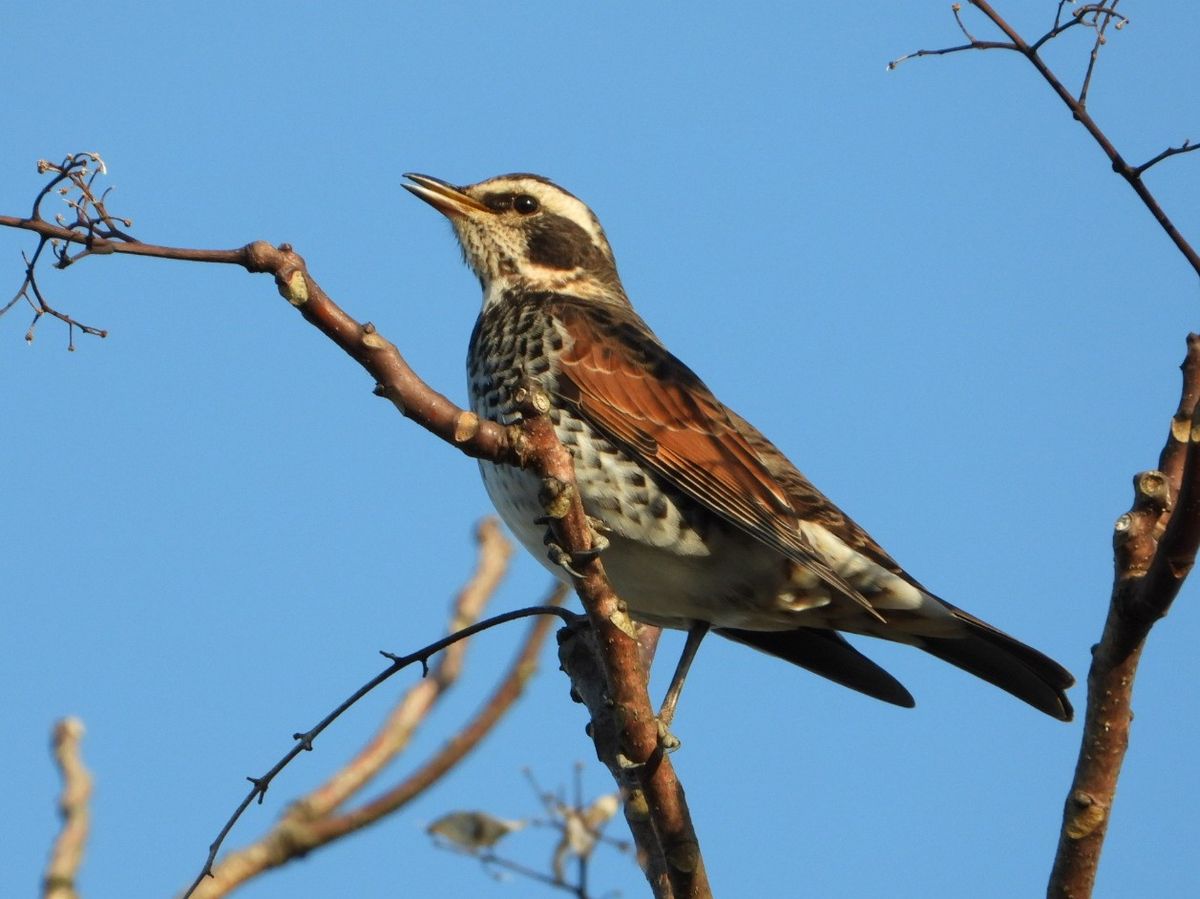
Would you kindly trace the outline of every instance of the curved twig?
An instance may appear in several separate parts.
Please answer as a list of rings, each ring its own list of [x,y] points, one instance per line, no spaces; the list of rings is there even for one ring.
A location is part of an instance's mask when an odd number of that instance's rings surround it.
[[[1179,147],[1170,147],[1164,150],[1144,163],[1134,168],[1134,170],[1139,176],[1155,165],[1170,157],[1187,153],[1193,152],[1200,149],[1200,144],[1193,144],[1189,139],[1185,139]]]
[[[253,786],[222,828],[210,847],[207,859],[201,871],[184,896],[191,896],[203,880],[212,875],[214,862],[225,839],[250,804],[257,800],[261,803],[272,781],[302,751],[311,751],[316,737],[354,704],[397,672],[417,662],[421,663],[424,675],[428,674],[428,661],[430,657],[452,645],[473,635],[513,620],[540,615],[554,615],[566,622],[577,620],[578,615],[557,606],[533,606],[494,616],[458,631],[407,655],[400,656],[387,652],[380,653],[392,661],[388,667],[364,684],[308,731],[292,734],[296,744],[266,773],[258,777],[246,777]]]
[[[223,896],[248,879],[300,857],[343,836],[367,826],[403,806],[432,786],[485,738],[521,694],[537,666],[537,656],[549,631],[551,615],[540,616],[529,630],[514,660],[476,716],[428,761],[400,783],[354,810],[334,814],[343,802],[381,770],[406,746],[417,724],[423,721],[432,704],[453,681],[459,663],[451,655],[464,644],[451,647],[432,675],[410,689],[375,736],[355,759],[306,797],[293,804],[271,832],[252,845],[226,856],[212,869],[212,876],[198,885],[192,894],[197,899],[212,899]],[[565,588],[558,587],[545,604],[559,606],[565,595]],[[464,610],[460,601],[456,618]]]

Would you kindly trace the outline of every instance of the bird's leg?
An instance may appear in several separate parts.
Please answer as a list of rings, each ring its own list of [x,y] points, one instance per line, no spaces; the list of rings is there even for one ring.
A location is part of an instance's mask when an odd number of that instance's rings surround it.
[[[679,742],[669,732],[669,726],[673,719],[686,677],[700,644],[710,628],[709,622],[695,622],[689,630],[684,647],[658,715],[659,724],[664,746],[669,749],[678,748]]]
[[[585,564],[600,555],[609,545],[609,540],[600,532],[607,529],[599,519],[587,515],[587,521],[591,534],[591,546],[588,550],[571,554],[557,543],[550,523],[552,519],[548,516],[543,516],[534,520],[534,524],[547,525],[543,541],[547,549],[547,555],[551,562],[561,567],[577,579],[583,575],[573,566]]]

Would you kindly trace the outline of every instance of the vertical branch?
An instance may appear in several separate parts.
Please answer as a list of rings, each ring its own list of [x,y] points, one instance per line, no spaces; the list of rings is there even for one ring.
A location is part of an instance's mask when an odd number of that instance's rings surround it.
[[[1190,334],[1183,369],[1182,397],[1157,469],[1136,476],[1134,506],[1118,520],[1114,538],[1115,574],[1108,615],[1100,642],[1093,649],[1082,743],[1073,782],[1066,803],[1058,848],[1048,890],[1049,897],[1090,897],[1129,738],[1133,682],[1146,637],[1154,623],[1165,615],[1193,565],[1200,542],[1200,425],[1197,402],[1200,397],[1200,336]],[[1137,166],[1128,163],[1088,113],[1086,101],[1097,58],[1110,22],[1119,30],[1127,19],[1115,10],[1120,0],[1105,0],[1079,7],[1068,21],[1062,20],[1065,1],[1059,3],[1053,27],[1031,45],[984,0],[969,0],[1008,39],[1005,43],[976,41],[963,27],[955,4],[955,17],[969,42],[960,46],[908,54],[891,65],[916,57],[999,48],[1019,52],[1035,68],[1107,156],[1114,171],[1129,184],[1196,273],[1200,275],[1200,257],[1168,217],[1143,180],[1144,172],[1165,159],[1200,149],[1188,139]],[[1073,96],[1039,54],[1040,48],[1074,26],[1091,25],[1095,37],[1079,96]]]
[[[59,802],[62,827],[52,849],[43,884],[42,899],[78,899],[79,893],[76,882],[89,832],[90,818],[88,805],[92,788],[92,778],[83,763],[80,746],[84,731],[83,723],[78,718],[65,718],[55,725],[52,741],[53,754],[63,780],[63,788]]]
[[[1095,646],[1088,678],[1088,697],[1082,742],[1074,777],[1065,806],[1057,852],[1047,892],[1052,899],[1083,899],[1092,893],[1120,772],[1128,747],[1132,713],[1132,688],[1144,643],[1154,623],[1166,614],[1192,567],[1200,540],[1200,417],[1197,413],[1200,390],[1200,335],[1190,334],[1184,363],[1182,396],[1160,459],[1160,470],[1144,472],[1134,478],[1135,494],[1134,506],[1117,521],[1114,539],[1115,573],[1109,612],[1100,642]]]
[[[657,898],[696,899],[712,896],[703,860],[682,785],[662,747],[657,718],[647,691],[647,673],[637,629],[606,578],[601,558],[593,554],[573,577],[593,635],[598,671],[579,680],[565,653],[559,652],[581,698],[587,703],[592,716],[590,731],[601,759],[609,766],[624,794],[625,811],[639,849],[639,858],[648,857],[647,876]],[[548,397],[530,385],[522,402],[522,440],[534,468],[543,478],[543,503],[556,538],[573,556],[587,555],[592,545],[591,530],[576,488],[573,462],[546,415],[550,406]]]

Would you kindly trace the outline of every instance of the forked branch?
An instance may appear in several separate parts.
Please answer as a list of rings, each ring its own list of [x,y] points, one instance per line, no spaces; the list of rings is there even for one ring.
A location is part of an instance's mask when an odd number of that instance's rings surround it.
[[[1139,166],[1129,164],[1088,112],[1086,104],[1088,91],[1099,51],[1106,41],[1106,31],[1111,23],[1118,30],[1129,21],[1115,10],[1120,0],[1080,5],[1067,20],[1063,21],[1064,3],[1060,2],[1053,27],[1032,43],[1027,41],[984,0],[968,0],[1006,37],[1005,41],[979,41],[971,36],[960,18],[961,4],[954,4],[953,9],[958,26],[969,39],[966,44],[935,50],[922,50],[907,54],[889,63],[888,68],[893,69],[906,60],[929,56],[938,56],[973,50],[1003,49],[1017,52],[1026,58],[1069,109],[1074,119],[1080,122],[1108,158],[1112,169],[1126,181],[1196,273],[1200,276],[1200,256],[1184,237],[1144,183],[1142,175],[1153,166],[1173,156],[1194,151],[1199,146],[1185,140],[1181,146],[1168,149]],[[1078,96],[1072,93],[1039,55],[1041,48],[1067,31],[1079,27],[1091,27],[1095,35],[1082,86]]]
[[[363,367],[376,381],[375,393],[390,400],[402,414],[470,456],[530,469],[543,478],[549,488],[547,515],[551,518],[559,545],[572,557],[585,557],[590,549],[590,531],[575,484],[572,459],[555,436],[543,410],[531,405],[523,422],[506,428],[461,409],[420,379],[395,347],[369,323],[359,323],[337,306],[308,272],[304,259],[287,243],[276,247],[261,241],[228,251],[170,247],[140,242],[116,226],[86,180],[94,218],[87,224],[45,221],[36,205],[31,218],[0,216],[0,225],[31,231],[42,240],[83,247],[86,251],[60,257],[73,263],[92,254],[128,255],[238,265],[250,272],[271,274],[281,295],[310,322]],[[667,860],[663,877],[650,880],[656,896],[688,899],[710,895],[699,846],[674,768],[659,748],[656,723],[647,691],[646,669],[636,635],[597,558],[586,563],[573,583],[596,634],[601,676],[610,702],[594,712],[616,720],[624,755],[646,801],[646,826],[638,835],[658,841],[655,846],[643,847],[647,855]],[[260,796],[275,769],[255,783],[242,808]],[[304,750],[324,723],[299,738],[290,756]],[[79,164],[73,156],[63,165]]]
[[[193,884],[190,895],[207,899],[224,896],[246,880],[284,864],[366,826],[395,811],[432,786],[484,738],[519,697],[536,668],[538,656],[554,614],[547,609],[530,628],[514,660],[474,719],[454,736],[433,759],[396,786],[350,810],[343,807],[405,749],[419,726],[458,678],[467,646],[465,640],[448,645],[426,677],[408,690],[375,735],[353,759],[313,792],[293,804],[273,829],[256,843],[229,854],[213,865],[220,844],[214,844],[204,871]],[[455,636],[475,622],[506,568],[511,549],[494,520],[486,520],[479,527],[480,553],[476,570],[455,601],[449,629]],[[265,777],[257,780],[251,793],[260,797],[269,783]],[[564,591],[558,589],[548,599],[547,606],[560,606]]]
[[[1143,645],[1153,624],[1165,615],[1193,565],[1200,541],[1200,420],[1196,414],[1200,392],[1200,337],[1191,333],[1183,369],[1183,392],[1158,468],[1136,476],[1134,506],[1118,520],[1114,539],[1115,575],[1108,615],[1100,642],[1093,649],[1082,743],[1073,783],[1069,791],[1048,896],[1081,899],[1091,895],[1117,783],[1128,745],[1132,711],[1132,688]],[[969,43],[939,51],[920,51],[897,60],[891,67],[909,58],[999,47],[1021,53],[1036,69],[1106,154],[1114,171],[1125,179],[1199,276],[1200,259],[1145,185],[1142,176],[1161,161],[1198,149],[1189,140],[1165,150],[1138,166],[1129,165],[1087,111],[1088,93],[1109,26],[1119,31],[1129,20],[1115,10],[1121,0],[1108,0],[1079,6],[1064,20],[1067,0],[1060,1],[1052,28],[1030,44],[984,0],[969,0],[1008,39],[1003,42],[979,42],[967,32],[956,3],[953,14]],[[1079,95],[1073,95],[1039,55],[1042,47],[1068,30],[1083,26],[1092,28],[1094,37]]]

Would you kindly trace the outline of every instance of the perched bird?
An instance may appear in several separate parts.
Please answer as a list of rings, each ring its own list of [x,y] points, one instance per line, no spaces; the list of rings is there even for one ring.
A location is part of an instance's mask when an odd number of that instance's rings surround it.
[[[1074,682],[1070,673],[1047,656],[933,595],[898,565],[869,535],[813,486],[767,438],[719,400],[696,374],[669,351],[634,310],[621,284],[612,251],[597,217],[576,197],[541,176],[512,173],[460,188],[427,175],[409,174],[407,189],[448,217],[483,292],[483,307],[470,341],[467,363],[471,406],[478,415],[507,424],[519,419],[514,390],[531,378],[551,397],[550,420],[573,457],[582,504],[608,542],[602,557],[610,582],[633,616],[652,625],[689,630],[689,640],[664,712],[668,720],[691,657],[708,628],[878,699],[910,708],[915,702],[902,684],[844,640],[839,632],[877,637],[918,647],[999,687],[1058,720],[1071,720],[1073,710],[1063,691]],[[495,507],[522,544],[562,578],[567,574],[546,559],[538,479],[532,472],[481,462],[482,477]]]

